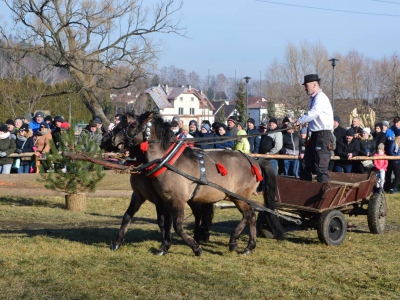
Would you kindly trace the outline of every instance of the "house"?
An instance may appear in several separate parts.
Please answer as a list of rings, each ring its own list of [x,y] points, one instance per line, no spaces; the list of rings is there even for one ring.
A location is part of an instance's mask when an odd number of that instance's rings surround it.
[[[212,101],[212,103],[215,109],[214,114],[215,118],[215,121],[220,122],[226,123],[226,120],[231,116],[235,114],[235,106],[234,104],[230,104],[229,101]]]
[[[147,89],[146,93],[154,103],[155,107],[160,113],[166,121],[171,121],[174,116],[179,116],[183,124],[189,124],[189,121],[195,119],[199,125],[204,120],[209,120],[212,124],[214,121],[214,107],[207,97],[201,90],[197,90],[188,85],[189,86],[170,87],[167,85],[163,86],[159,85]]]
[[[268,102],[266,98],[262,97],[248,97],[248,112],[250,117],[254,119],[257,125],[263,122],[267,122],[268,117],[267,116],[268,112],[267,105]]]

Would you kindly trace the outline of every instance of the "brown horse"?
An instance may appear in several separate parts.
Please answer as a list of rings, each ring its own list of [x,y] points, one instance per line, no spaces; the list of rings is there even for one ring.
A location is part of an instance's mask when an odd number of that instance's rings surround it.
[[[120,248],[132,219],[141,206],[147,199],[155,205],[157,214],[157,223],[160,229],[162,243],[157,252],[157,254],[163,255],[166,254],[172,242],[171,230],[172,226],[172,219],[170,213],[166,213],[163,199],[158,195],[154,189],[152,179],[140,174],[131,174],[130,181],[133,192],[131,198],[130,204],[123,217],[121,226],[112,245],[112,250],[116,250]],[[212,219],[212,205],[204,206],[191,202],[189,204],[192,210],[195,219],[194,234],[196,241],[208,241],[209,237],[209,229]],[[104,136],[102,141],[101,148],[107,151],[114,151],[112,152],[125,151],[122,147],[116,147],[111,144],[116,132],[118,132],[128,125],[123,121],[111,131]],[[137,162],[142,162],[146,159],[143,153],[138,148],[131,149],[130,157],[135,158]]]
[[[266,191],[264,195],[264,203],[267,208],[275,209],[276,178],[273,170],[268,162],[264,161],[259,163],[237,151],[211,151],[203,152],[186,147],[182,150],[179,145],[183,142],[178,143],[169,123],[163,121],[162,117],[151,112],[147,112],[133,118],[128,117],[129,125],[113,137],[113,145],[127,144],[131,147],[139,147],[145,152],[147,161],[146,175],[152,178],[154,188],[163,199],[170,206],[173,216],[173,223],[174,229],[191,248],[197,257],[202,254],[202,247],[183,230],[184,212],[188,199],[197,203],[214,203],[224,199],[232,201],[244,217],[232,233],[229,243],[229,251],[237,250],[237,240],[245,226],[249,224],[249,241],[243,253],[251,253],[256,246],[256,224],[254,211],[250,205],[238,199],[232,193],[248,199],[259,183],[256,176],[261,165],[267,178],[266,183]],[[275,238],[282,239],[284,231],[277,217],[271,214],[267,214],[267,221]],[[205,184],[207,182],[222,186],[222,190]]]

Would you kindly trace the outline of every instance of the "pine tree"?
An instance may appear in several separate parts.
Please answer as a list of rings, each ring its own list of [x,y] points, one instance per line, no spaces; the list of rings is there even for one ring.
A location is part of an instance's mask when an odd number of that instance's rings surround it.
[[[237,111],[238,119],[239,122],[246,122],[247,119],[246,114],[246,104],[247,106],[246,99],[245,84],[242,82],[241,81],[238,85],[238,91],[235,93],[236,97],[236,101],[235,110]]]
[[[63,128],[60,135],[56,135],[57,141],[51,140],[51,152],[46,156],[46,160],[41,162],[40,171],[41,178],[38,179],[39,182],[44,182],[46,188],[63,192],[70,195],[86,192],[94,192],[98,184],[105,176],[102,166],[83,160],[73,160],[62,155],[63,152],[72,152],[84,154],[93,157],[101,157],[102,151],[96,143],[85,135],[81,141],[75,145],[75,138],[74,125],[67,131]],[[85,201],[84,199],[86,208],[86,198]],[[56,146],[57,142],[58,150]]]

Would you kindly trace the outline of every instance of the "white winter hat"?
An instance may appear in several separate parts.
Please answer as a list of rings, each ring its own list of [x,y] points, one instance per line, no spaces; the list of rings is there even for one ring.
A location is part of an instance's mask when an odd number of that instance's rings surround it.
[[[367,127],[363,129],[363,132],[366,132],[369,136],[371,132],[370,128]]]

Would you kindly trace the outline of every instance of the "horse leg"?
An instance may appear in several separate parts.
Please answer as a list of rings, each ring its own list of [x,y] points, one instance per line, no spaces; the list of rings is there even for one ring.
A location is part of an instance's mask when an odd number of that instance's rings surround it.
[[[181,204],[174,203],[172,206],[173,220],[173,226],[175,231],[188,245],[193,251],[194,252],[196,256],[201,256],[202,253],[202,249],[200,245],[191,237],[186,233],[183,229],[184,214],[185,202],[181,202],[183,203]]]
[[[172,224],[172,214],[170,209],[168,205],[164,203],[164,201],[160,198],[158,199],[161,200],[156,202],[157,219],[158,225],[160,229],[162,237],[162,243],[159,248],[156,254],[161,255],[165,255],[169,249],[172,243],[172,236],[171,232]]]
[[[118,250],[120,247],[123,241],[129,226],[135,213],[136,213],[144,202],[146,200],[142,197],[138,197],[140,196],[134,192],[133,192],[131,197],[131,201],[130,204],[123,217],[121,226],[114,241],[113,242],[111,250]]]
[[[208,243],[210,235],[209,231],[211,227],[214,214],[214,207],[212,203],[208,204],[202,204],[201,207],[201,213],[202,211],[201,220],[200,232],[201,240]]]
[[[193,215],[195,219],[194,226],[194,240],[198,243],[200,243],[201,235],[201,229],[200,225],[202,220],[202,209],[201,204],[197,203],[193,203],[191,200],[188,204],[192,211]]]
[[[233,251],[237,249],[237,240],[247,223],[249,226],[249,241],[243,253],[249,255],[256,246],[256,221],[254,212],[248,204],[243,203],[239,201],[233,201],[241,213],[242,213],[243,217],[239,224],[234,230],[231,235],[229,243],[229,251]]]

